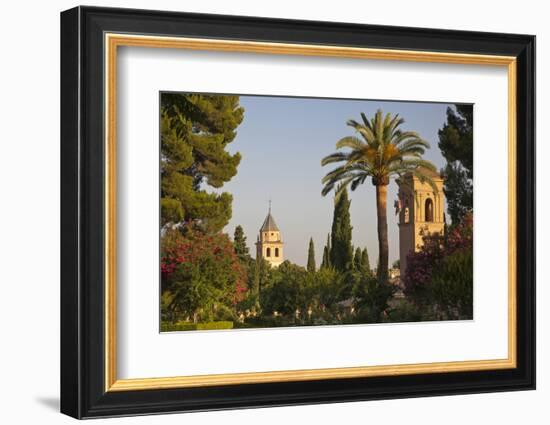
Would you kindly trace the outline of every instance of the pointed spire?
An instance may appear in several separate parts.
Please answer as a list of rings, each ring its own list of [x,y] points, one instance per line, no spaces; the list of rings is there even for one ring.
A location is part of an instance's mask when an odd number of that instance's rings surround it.
[[[269,199],[269,206],[268,213],[260,230],[261,232],[264,231],[279,231],[274,219],[271,214],[271,199]]]

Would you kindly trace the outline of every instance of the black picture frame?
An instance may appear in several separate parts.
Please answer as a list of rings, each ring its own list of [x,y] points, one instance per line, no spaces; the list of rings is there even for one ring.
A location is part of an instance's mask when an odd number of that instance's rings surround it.
[[[260,18],[90,7],[77,7],[61,13],[61,413],[80,418],[305,404],[535,389],[535,37],[530,35],[489,33]],[[105,392],[104,296],[105,245],[104,236],[104,128],[104,32],[151,34],[157,35],[356,47],[512,56],[517,59],[517,367],[513,369],[287,382],[131,391]]]

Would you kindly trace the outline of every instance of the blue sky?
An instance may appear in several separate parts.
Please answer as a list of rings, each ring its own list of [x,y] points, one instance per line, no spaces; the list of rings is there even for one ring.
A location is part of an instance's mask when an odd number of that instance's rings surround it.
[[[241,96],[240,103],[245,109],[244,120],[237,130],[237,137],[227,148],[232,152],[240,152],[242,156],[237,175],[221,189],[233,194],[233,216],[224,231],[232,235],[236,225],[243,225],[251,255],[255,255],[254,243],[261,225],[268,211],[268,200],[272,199],[272,213],[281,231],[285,247],[285,258],[299,265],[306,265],[309,237],[314,239],[317,264],[321,261],[323,247],[330,231],[333,209],[333,195],[321,196],[321,178],[335,166],[320,167],[321,158],[335,151],[335,144],[342,137],[354,134],[354,130],[345,124],[348,119],[360,120],[360,111],[371,117],[380,108],[383,112],[398,113],[406,120],[401,129],[416,131],[432,145],[424,156],[440,168],[446,163],[437,146],[438,139],[437,132],[446,120],[446,110],[451,104],[279,97]],[[376,227],[375,187],[369,182],[350,192],[351,206],[352,234],[354,246],[367,247],[371,263],[374,268],[378,255]],[[390,251],[390,264],[398,258],[398,227],[393,205],[397,192],[397,185],[392,180],[388,192],[388,227]]]

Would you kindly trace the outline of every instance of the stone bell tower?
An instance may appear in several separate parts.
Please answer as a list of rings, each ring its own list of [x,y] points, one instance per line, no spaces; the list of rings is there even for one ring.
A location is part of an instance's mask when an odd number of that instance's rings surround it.
[[[283,243],[280,230],[279,230],[271,213],[271,200],[270,202],[268,214],[265,219],[260,229],[256,244],[256,258],[263,258],[273,267],[278,267],[284,260],[283,247]]]
[[[430,176],[438,189],[437,194],[429,183],[420,181],[418,177],[408,174],[401,178],[399,182],[398,200],[399,222],[400,266],[400,275],[404,278],[407,265],[407,256],[410,252],[418,251],[423,244],[422,235],[437,233],[443,234],[444,226],[445,197],[443,190],[443,179],[439,173],[423,170],[426,174]]]

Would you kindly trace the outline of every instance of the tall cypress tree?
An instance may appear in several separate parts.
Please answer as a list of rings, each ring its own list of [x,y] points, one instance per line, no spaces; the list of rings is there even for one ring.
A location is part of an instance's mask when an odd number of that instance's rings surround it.
[[[313,240],[314,239],[310,238],[309,245],[308,254],[307,267],[307,271],[312,273],[316,271],[315,253]]]
[[[253,264],[254,264],[253,269],[254,267],[254,276],[252,281],[251,290],[252,288],[252,293],[258,296],[259,296],[260,290],[260,284],[262,271],[261,269],[262,265],[261,263],[262,259],[258,257]],[[259,299],[258,297],[258,301],[259,303]]]
[[[353,261],[354,265],[354,269],[357,271],[361,271],[362,265],[362,252],[361,248],[358,247],[355,251],[354,259]]]
[[[242,262],[243,261],[247,260],[249,256],[249,250],[246,244],[246,237],[244,233],[243,229],[241,225],[237,225],[234,232],[234,236],[233,240],[234,248],[236,254]]]
[[[364,274],[371,275],[372,273],[369,260],[367,248],[362,249],[358,247],[355,251],[353,262],[354,270],[355,270]]]
[[[362,269],[370,274],[371,272],[370,264],[369,259],[367,248],[365,247],[362,252],[361,259],[361,265]]]
[[[323,255],[321,267],[322,269],[329,268],[331,267],[330,260],[330,253],[331,249],[330,242],[330,235],[331,234],[327,235],[327,241],[325,246],[323,250]]]
[[[350,204],[346,188],[341,193],[335,200],[334,212],[331,233],[330,263],[337,271],[345,271],[351,269],[353,265],[352,230],[349,208]]]

